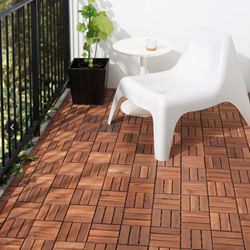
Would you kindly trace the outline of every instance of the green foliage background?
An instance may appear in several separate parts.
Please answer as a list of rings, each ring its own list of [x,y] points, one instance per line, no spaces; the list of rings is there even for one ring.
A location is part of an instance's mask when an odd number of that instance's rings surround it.
[[[23,20],[23,10],[19,11],[20,15],[18,21],[17,16],[17,12],[14,12],[14,37],[12,37],[12,27],[11,23],[12,19],[11,15],[8,16],[8,30],[6,38],[6,21],[5,17],[1,22],[1,27],[2,31],[0,35],[2,40],[2,65],[3,69],[2,71],[3,89],[0,89],[3,93],[3,97],[4,104],[2,108],[0,104],[0,110],[4,115],[4,138],[2,138],[1,129],[2,120],[0,115],[0,167],[2,162],[2,157],[6,157],[15,147],[16,142],[20,141],[21,137],[21,130],[24,135],[31,124],[32,110],[29,106],[33,106],[32,97],[33,99],[32,64],[32,55],[28,58],[29,52],[29,48],[32,53],[31,37],[31,19],[28,20],[28,11],[31,18],[31,9],[25,6],[24,11],[25,15]],[[39,30],[40,38],[39,45],[41,62],[39,66],[40,90],[40,110],[45,107],[48,101],[63,80],[64,75],[63,73],[64,65],[60,63],[63,59],[63,19],[62,15],[56,16],[57,9],[62,8],[62,0],[39,0],[39,7],[40,23]],[[16,115],[16,120],[20,128],[16,131],[16,141],[15,140],[15,134],[12,133],[10,137],[7,129],[8,119],[8,100],[9,104],[10,121],[14,119],[14,112]],[[0,3],[0,12],[1,12],[23,0],[2,0]],[[6,39],[7,37],[9,42],[9,78],[7,68]],[[5,150],[4,156],[2,154],[2,140],[4,140]],[[14,59],[12,53],[12,38],[14,38]],[[20,29],[20,40],[17,33],[19,23]],[[18,55],[18,49],[20,43],[20,59]],[[30,28],[30,32],[28,34],[28,24]],[[16,101],[16,105],[14,107],[14,97]],[[61,50],[58,49],[59,43]],[[49,18],[51,13],[52,19]],[[13,62],[14,64],[14,72],[13,69]],[[19,65],[19,59],[21,63]],[[7,80],[9,80],[9,86]],[[26,73],[25,71],[26,64]]]

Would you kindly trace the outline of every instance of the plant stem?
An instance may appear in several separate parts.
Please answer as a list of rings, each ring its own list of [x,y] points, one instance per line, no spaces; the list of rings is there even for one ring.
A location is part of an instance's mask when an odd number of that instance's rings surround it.
[[[90,57],[91,47],[90,45],[88,54],[88,58],[90,61]],[[88,24],[89,27],[89,31],[90,29],[90,17],[89,20],[89,26]]]
[[[98,42],[96,42],[95,54],[95,58],[96,58],[97,50]]]

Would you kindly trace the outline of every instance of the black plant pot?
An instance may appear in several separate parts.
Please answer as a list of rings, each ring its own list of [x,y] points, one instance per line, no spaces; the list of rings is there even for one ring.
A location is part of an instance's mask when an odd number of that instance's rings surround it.
[[[109,68],[109,58],[100,58],[94,59],[94,64],[99,62],[103,66],[96,68],[82,67],[82,68],[77,65],[84,63],[84,58],[75,58],[71,63],[68,68],[69,80],[69,85],[71,89],[73,104],[84,104],[103,105],[107,87],[108,70]]]

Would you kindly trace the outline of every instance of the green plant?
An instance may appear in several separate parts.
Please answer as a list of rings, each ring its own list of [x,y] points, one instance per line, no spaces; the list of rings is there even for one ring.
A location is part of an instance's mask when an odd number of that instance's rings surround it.
[[[89,67],[93,67],[93,58],[91,58],[91,45],[97,43],[101,40],[107,41],[108,36],[111,37],[111,34],[114,29],[112,23],[109,19],[106,12],[104,11],[98,12],[94,6],[91,4],[95,2],[95,0],[88,0],[89,5],[84,6],[81,11],[80,9],[79,11],[84,19],[84,23],[78,23],[77,26],[77,31],[82,32],[80,33],[85,33],[85,38],[86,42],[85,42],[83,47],[84,53],[81,55],[84,57],[88,56],[89,57],[84,60],[89,63]]]
[[[41,121],[41,125],[42,124],[46,121],[49,120],[53,120],[54,118],[49,114],[53,111],[58,111],[58,108],[56,108],[53,106],[52,106],[45,115],[44,119]]]
[[[28,160],[33,161],[38,156],[30,156],[23,154],[23,151],[21,151],[14,161],[13,165],[7,168],[7,169],[4,174],[0,180],[0,187],[6,184],[11,177],[18,176],[23,172],[22,163]],[[31,137],[28,142],[26,144],[23,149],[24,150],[33,146],[35,145],[32,142]]]

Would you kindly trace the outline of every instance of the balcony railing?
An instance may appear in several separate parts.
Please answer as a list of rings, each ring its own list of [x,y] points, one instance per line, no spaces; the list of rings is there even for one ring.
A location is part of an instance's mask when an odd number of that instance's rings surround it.
[[[64,89],[67,83],[67,68],[69,64],[70,57],[69,53],[69,5],[68,0],[25,0],[0,13],[0,108],[1,112],[0,121],[0,177],[13,161],[35,131],[39,129],[39,126],[45,115],[56,99]]]

